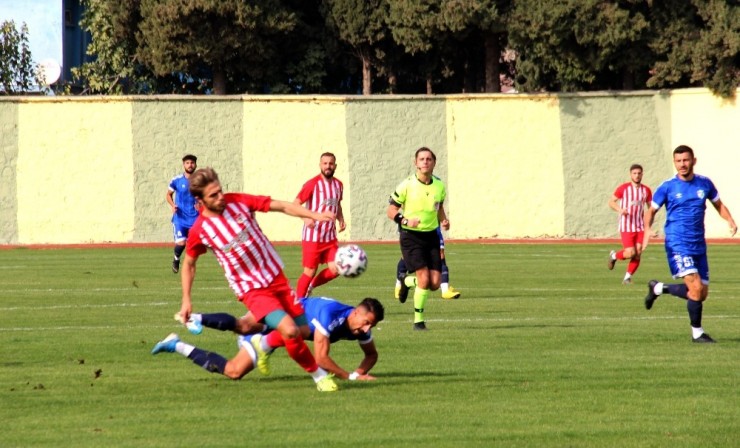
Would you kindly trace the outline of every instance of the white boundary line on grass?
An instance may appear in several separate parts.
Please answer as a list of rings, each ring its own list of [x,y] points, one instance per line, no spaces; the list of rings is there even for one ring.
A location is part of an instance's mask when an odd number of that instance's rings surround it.
[[[568,318],[566,317],[557,319],[551,318],[526,318],[522,319],[512,318],[472,318],[450,319],[427,319],[427,322],[434,323],[454,323],[489,322],[498,322],[502,323],[519,322],[533,323],[538,322],[580,322],[595,321],[606,322],[660,320],[669,320],[686,319],[686,316],[635,317],[624,317],[606,318],[595,316]],[[137,325],[115,326],[110,325],[90,326],[67,326],[45,327],[18,327],[0,328],[0,333],[9,332],[52,331],[75,330],[129,330],[133,328],[172,328],[174,324],[170,325]],[[397,324],[406,325],[411,323],[411,320],[398,321],[389,320],[385,320],[379,324],[377,330],[382,332],[382,327],[386,324]],[[704,316],[712,320],[740,319],[740,315],[717,315],[715,316]]]

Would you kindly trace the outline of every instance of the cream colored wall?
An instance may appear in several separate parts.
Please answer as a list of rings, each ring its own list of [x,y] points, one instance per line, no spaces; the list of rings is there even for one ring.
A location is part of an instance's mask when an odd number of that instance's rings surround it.
[[[509,97],[498,95],[487,101],[452,97],[448,102],[447,111],[449,164],[448,179],[451,226],[449,237],[459,239],[478,238],[536,236],[562,236],[564,229],[564,188],[558,100],[553,97]]]
[[[336,154],[338,167],[335,176],[344,182],[343,209],[348,212],[350,207],[350,196],[348,152],[345,129],[345,102],[328,99],[318,99],[312,102],[279,99],[268,101],[252,101],[244,103],[244,146],[243,155],[244,191],[253,194],[264,194],[280,200],[293,201],[304,183],[310,178],[319,174],[319,158],[322,153],[328,151]],[[300,240],[302,220],[274,213],[257,217],[263,230],[272,241],[293,241]],[[347,239],[349,234],[340,234],[340,239]],[[349,223],[351,219],[348,213],[345,217]]]
[[[724,100],[712,95],[707,89],[688,89],[671,92],[672,134],[672,145],[666,157],[666,161],[673,170],[671,151],[677,146],[684,144],[690,146],[694,150],[697,161],[695,172],[707,176],[712,179],[720,193],[723,203],[728,207],[737,223],[740,224],[740,177],[736,160],[740,155],[740,99],[732,100]],[[728,225],[708,203],[706,230],[708,238],[724,238],[729,237]]]
[[[77,101],[52,105],[33,102],[21,104],[19,108],[19,149],[17,166],[18,240],[20,244],[107,242],[130,242],[134,231],[134,209],[131,128],[131,102],[86,103]]]

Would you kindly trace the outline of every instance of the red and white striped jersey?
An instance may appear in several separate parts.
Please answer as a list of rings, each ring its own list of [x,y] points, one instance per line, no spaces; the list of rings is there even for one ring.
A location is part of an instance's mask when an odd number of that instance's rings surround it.
[[[645,206],[649,206],[652,199],[652,192],[650,188],[642,184],[636,188],[630,181],[617,187],[613,195],[619,199],[620,208],[628,210],[628,215],[620,215],[619,220],[619,232],[637,232],[644,231],[644,214]]]
[[[211,249],[223,269],[229,285],[238,297],[253,289],[268,287],[285,266],[273,246],[262,231],[254,216],[255,211],[266,212],[270,210],[271,197],[232,193],[224,194],[226,206],[221,216],[207,217],[200,215],[189,232],[186,248],[187,255],[196,258]]]
[[[320,174],[305,183],[297,196],[301,204],[305,204],[306,208],[312,211],[319,213],[327,211],[338,214],[341,201],[343,197],[343,183],[336,178],[326,179]],[[304,224],[302,235],[302,240],[309,242],[329,242],[337,240],[336,222],[333,220],[325,222],[316,222],[315,228],[309,228]]]

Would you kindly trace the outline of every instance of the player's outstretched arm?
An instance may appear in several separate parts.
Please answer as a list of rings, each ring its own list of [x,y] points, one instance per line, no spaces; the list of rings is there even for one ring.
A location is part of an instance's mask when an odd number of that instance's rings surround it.
[[[272,199],[270,203],[270,211],[278,211],[291,216],[303,218],[309,218],[318,221],[333,221],[336,217],[334,213],[328,212],[316,213],[292,202],[277,200]]]

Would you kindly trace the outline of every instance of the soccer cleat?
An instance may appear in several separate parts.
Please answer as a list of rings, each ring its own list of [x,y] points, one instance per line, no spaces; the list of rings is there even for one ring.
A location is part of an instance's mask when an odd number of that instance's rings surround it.
[[[631,285],[632,283],[632,279],[630,278],[624,278],[622,282],[623,285]]]
[[[252,346],[255,350],[257,354],[257,366],[260,373],[266,376],[271,375],[271,370],[269,360],[271,353],[263,350],[261,346],[261,341],[264,336],[261,334],[255,334],[250,337],[250,342]]]
[[[396,286],[395,288],[394,295],[395,299],[400,299],[400,292],[401,288],[400,286]]]
[[[405,277],[406,279],[405,275],[401,280],[400,278],[401,282],[400,288],[399,286],[397,290],[398,292],[397,297],[400,303],[405,303],[408,297],[409,289],[409,288],[405,283]]]
[[[333,392],[339,390],[338,386],[334,380],[334,374],[329,374],[320,379],[316,384],[318,392]]]
[[[180,259],[173,258],[172,265],[172,272],[176,274],[179,272]]]
[[[609,255],[607,266],[609,270],[613,270],[615,266],[616,262],[616,252],[612,250]]]
[[[191,334],[197,335],[201,334],[203,330],[203,326],[201,322],[193,319],[191,316],[186,323],[178,311],[174,316],[174,320],[175,320],[186,327]]]
[[[461,293],[450,286],[447,291],[442,293],[441,296],[444,299],[458,299],[461,295]]]
[[[171,353],[176,351],[176,345],[180,340],[176,333],[171,333],[164,339],[158,342],[153,348],[151,352],[152,356],[162,352],[167,352]]]
[[[414,323],[413,328],[413,330],[418,331],[426,331],[427,329],[425,322],[421,321],[423,322],[418,322]]]
[[[652,307],[654,302],[659,296],[654,292],[654,288],[657,283],[660,283],[656,280],[650,280],[648,283],[648,292],[644,300],[645,308],[649,311]]]
[[[694,343],[715,343],[716,341],[707,334],[706,333],[702,333],[699,337],[695,338],[691,338]]]

